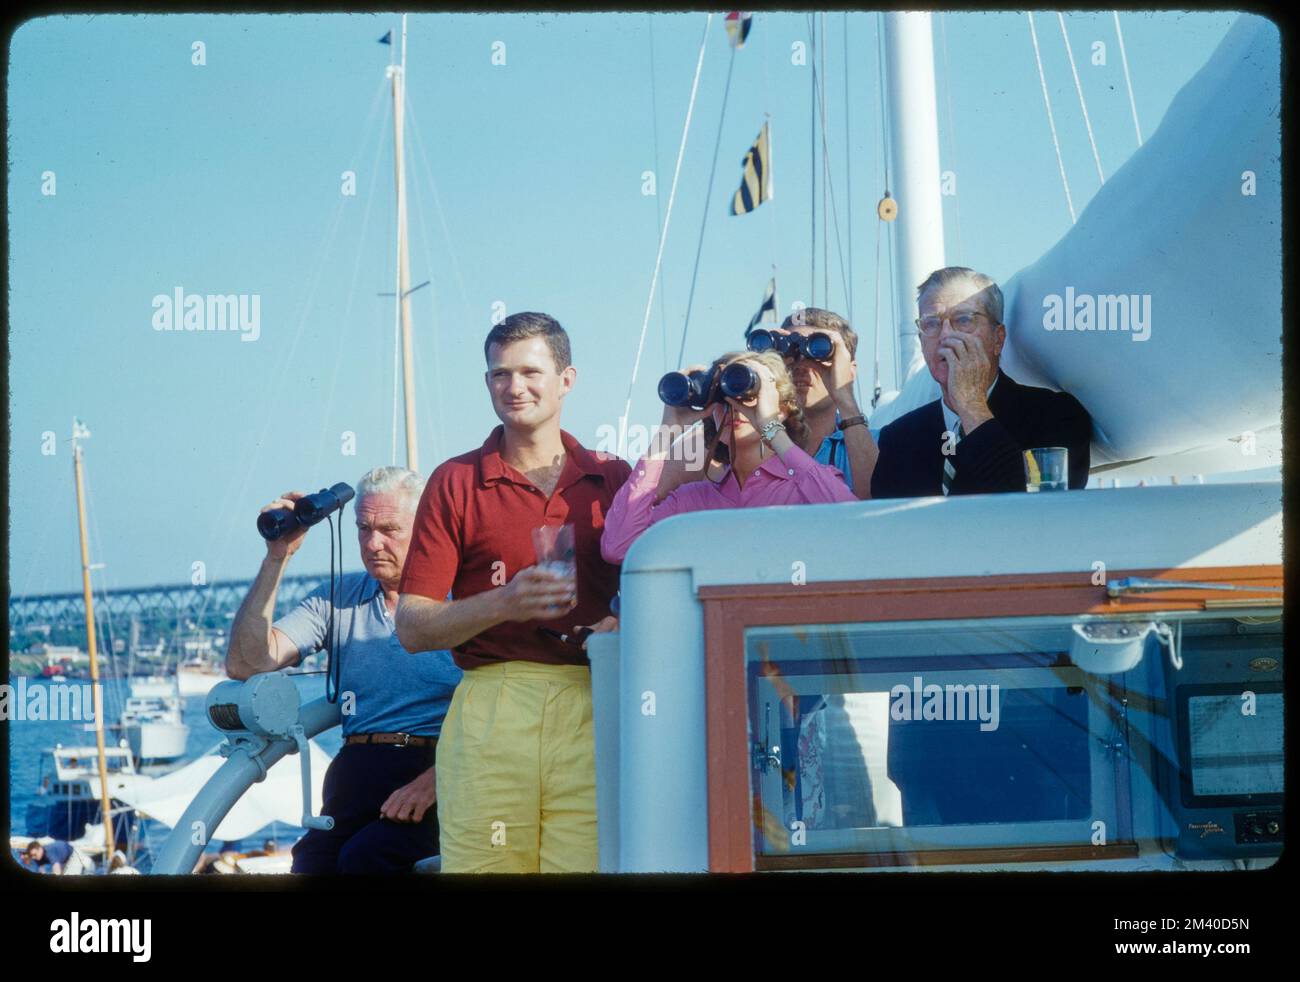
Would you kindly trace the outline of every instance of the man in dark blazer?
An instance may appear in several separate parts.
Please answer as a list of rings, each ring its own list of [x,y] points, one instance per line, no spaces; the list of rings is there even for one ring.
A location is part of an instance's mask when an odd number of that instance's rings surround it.
[[[1002,293],[994,280],[967,267],[950,267],[933,272],[918,289],[920,343],[929,370],[942,389],[942,398],[908,413],[882,429],[879,439],[879,455],[872,477],[872,498],[882,498],[1025,491],[1023,450],[1041,447],[1067,447],[1070,488],[1083,488],[1088,480],[1091,421],[1084,407],[1070,394],[1021,385],[998,369],[999,359],[1006,337]],[[1054,796],[1035,753],[1018,738],[1014,726],[990,734],[972,732],[980,723],[889,720],[887,772],[902,795],[903,826],[961,824],[1006,820],[1008,813],[1037,818],[1065,818]],[[987,749],[974,766],[954,749],[979,739]]]
[[[942,398],[908,413],[883,428],[871,484],[872,498],[887,498],[1017,491],[1025,491],[1023,450],[1042,447],[1065,447],[1068,451],[1069,488],[1083,488],[1088,480],[1091,420],[1083,406],[1070,394],[1020,384],[998,369],[999,358],[1006,339],[1001,290],[991,278],[966,267],[949,267],[933,272],[918,289],[920,343],[928,368],[943,390]]]

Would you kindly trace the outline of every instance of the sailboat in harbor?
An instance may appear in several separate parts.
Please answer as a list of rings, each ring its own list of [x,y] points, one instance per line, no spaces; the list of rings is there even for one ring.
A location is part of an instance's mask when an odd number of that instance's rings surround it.
[[[130,808],[114,802],[117,795],[147,783],[151,779],[139,773],[135,765],[140,749],[131,747],[125,737],[114,747],[106,739],[104,688],[102,684],[92,585],[85,502],[82,441],[90,437],[89,429],[74,418],[71,440],[79,533],[90,685],[93,703],[94,746],[56,746],[43,754],[39,773],[36,800],[28,805],[26,817],[27,836],[11,837],[11,848],[22,848],[29,840],[49,841],[55,839],[68,840],[82,857],[99,857],[106,868],[118,847],[133,854],[136,817]]]
[[[602,872],[1118,870],[1248,869],[1271,865],[1282,852],[1282,635],[1281,484],[1265,482],[1093,490],[1066,494],[954,496],[685,515],[657,524],[638,540],[623,562],[620,632],[590,638]],[[1152,137],[1111,177],[1057,245],[1007,283],[1008,371],[1019,380],[1076,393],[1094,418],[1095,474],[1180,474],[1267,468],[1280,447],[1280,262],[1279,37],[1272,22],[1245,13],[1178,96]],[[879,14],[890,110],[894,207],[878,211],[898,246],[893,287],[900,311],[909,311],[915,285],[949,261],[942,237],[931,14]],[[319,699],[284,719],[259,709],[251,693],[280,686],[273,673],[209,695],[209,717],[227,736],[228,759],[192,798],[154,866],[158,873],[189,873],[198,851],[185,831],[196,821],[214,827],[267,768],[339,722],[337,707]],[[873,429],[937,397],[904,315],[897,322],[901,385],[874,402]],[[1143,271],[1136,308],[1153,310],[1146,334],[1074,319],[1078,297],[1132,297],[1132,270]],[[406,259],[396,287],[410,466],[415,467]],[[396,117],[399,253],[405,242],[401,109],[405,59],[390,68]],[[944,700],[993,692],[1000,713],[943,716]],[[801,706],[828,705],[843,717],[833,731],[809,732]],[[822,807],[803,792],[813,784],[812,763],[830,772]],[[800,541],[803,576],[792,579],[787,541]],[[700,541],[728,541],[728,550],[700,550]],[[1073,319],[1049,325],[1053,304]]]

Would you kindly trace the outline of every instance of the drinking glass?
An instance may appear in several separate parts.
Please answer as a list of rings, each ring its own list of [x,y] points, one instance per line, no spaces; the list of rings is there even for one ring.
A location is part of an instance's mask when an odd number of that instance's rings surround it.
[[[1027,450],[1023,453],[1027,492],[1035,493],[1041,491],[1062,491],[1068,489],[1068,449],[1063,447],[1046,447]]]
[[[574,527],[571,523],[558,526],[543,526],[532,531],[538,567],[552,572],[568,580],[573,594],[577,595],[576,558]]]

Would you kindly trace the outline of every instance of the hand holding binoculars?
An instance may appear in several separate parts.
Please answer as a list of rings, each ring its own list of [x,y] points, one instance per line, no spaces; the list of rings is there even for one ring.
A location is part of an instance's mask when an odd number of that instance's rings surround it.
[[[742,362],[734,362],[720,370],[715,366],[709,369],[689,372],[671,372],[662,377],[658,386],[659,396],[666,405],[701,411],[716,403],[720,403],[728,399],[745,400],[756,396],[760,387],[760,378],[751,366]]]
[[[346,483],[340,482],[331,487],[301,498],[296,501],[293,508],[277,508],[261,513],[257,520],[257,529],[264,539],[271,541],[278,539],[296,529],[309,527],[318,523],[335,511],[340,511],[355,495],[354,489]]]
[[[761,353],[767,351],[774,350],[787,359],[805,358],[815,361],[824,362],[832,359],[834,352],[834,341],[826,332],[817,332],[808,335],[761,329],[751,331],[747,337],[748,350]]]

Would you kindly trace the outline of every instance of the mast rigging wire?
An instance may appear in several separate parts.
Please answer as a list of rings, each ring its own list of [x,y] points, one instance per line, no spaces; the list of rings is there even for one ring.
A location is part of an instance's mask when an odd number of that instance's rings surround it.
[[[829,188],[831,208],[831,217],[835,224],[837,251],[839,257],[843,287],[846,297],[848,293],[848,282],[844,266],[844,257],[838,222],[838,210],[835,200],[829,162],[830,158],[829,150],[825,135],[825,126],[826,116],[824,104],[821,100],[823,81],[818,77],[814,66],[815,90],[819,98],[818,103],[822,125],[822,155],[824,167],[824,177],[823,200]],[[828,277],[825,292],[825,303],[829,305]],[[825,237],[828,224],[825,219],[825,209],[824,211],[823,228]],[[824,264],[827,277],[829,272],[829,263],[827,258]]]
[[[946,37],[946,13],[940,12],[939,16],[941,31],[941,45],[944,67],[944,86],[947,111],[947,121],[949,152],[953,164],[952,169],[955,174],[960,172],[957,156],[957,145],[952,104],[952,88]],[[964,260],[965,254],[961,231],[960,212],[960,194],[952,194],[955,227],[959,254]]]
[[[1104,184],[1105,180],[1094,135],[1084,97],[1063,14],[1058,12],[1057,17],[1065,45],[1067,56],[1081,108],[1089,142],[1097,169],[1100,183]]]
[[[823,263],[823,274],[824,288],[823,301],[826,307],[830,308],[829,285],[829,261],[828,240],[829,224],[827,220],[827,188],[830,182],[829,157],[826,151],[826,136],[827,122],[824,104],[823,81],[825,74],[825,12],[820,12],[821,40],[814,45],[821,57],[821,74],[817,73],[816,56],[813,63],[814,75],[814,85],[817,96],[822,138],[822,168],[823,172],[822,195]]]
[[[810,37],[810,48],[809,55],[812,72],[810,76],[810,190],[811,197],[809,213],[811,225],[810,240],[810,251],[811,263],[809,293],[809,306],[816,306],[816,223],[817,148],[817,113],[815,67],[816,62],[815,37],[811,13],[807,14]]]
[[[427,150],[423,141],[414,102],[409,91],[404,91],[404,101],[414,137],[413,143],[416,157],[429,186],[448,256],[457,285],[467,321],[472,319],[472,312],[457,252],[454,246]],[[424,216],[424,208],[417,201],[417,210],[421,239],[428,257],[432,257],[433,253]],[[442,416],[440,361],[434,358],[434,381],[440,420]],[[431,333],[435,338],[437,334],[437,299],[431,299]],[[439,454],[443,446],[441,438],[435,438],[435,459],[441,460]],[[431,411],[431,402],[425,400],[426,421],[430,423],[431,432],[435,432],[428,415]],[[412,186],[419,195],[419,180],[414,180]],[[413,347],[418,337],[413,336]],[[416,365],[422,362],[416,357]],[[430,289],[436,289],[436,283]]]
[[[845,137],[846,181],[846,193],[848,256],[848,292],[847,299],[849,324],[854,323],[854,282],[852,196],[852,174],[851,157],[852,135],[850,123],[850,105],[848,25],[849,21],[848,11],[845,10],[842,29],[844,48]]]
[[[688,295],[681,340],[677,362],[682,365],[693,302],[702,255],[703,244],[712,202],[712,192],[721,145],[726,111],[737,48],[733,46],[730,50],[730,55],[713,157],[706,189],[705,200],[696,253]]]
[[[878,67],[876,80],[879,108],[877,120],[879,131],[878,145],[882,148],[883,158],[873,158],[877,165],[874,176],[875,186],[880,187],[883,161],[884,185],[885,193],[888,194],[888,156],[885,150],[884,105],[884,61],[881,16],[878,12],[876,20]],[[875,245],[874,286],[875,316],[873,345],[874,349],[874,369],[872,409],[878,404],[882,389],[880,381],[880,337],[879,324],[881,313],[880,265],[881,239],[885,223],[877,213]]]
[[[626,447],[626,432],[634,387],[643,350],[646,332],[653,307],[654,294],[658,281],[681,168],[698,90],[698,86],[713,15],[709,12],[702,36],[686,115],[667,207],[641,329],[624,411],[619,427],[619,455],[623,457]]]
[[[887,194],[891,184],[889,168],[890,164],[890,132],[886,123],[887,117],[885,71],[885,52],[883,38],[883,12],[877,12],[878,90],[880,105],[881,145],[884,173],[884,189]]]
[[[396,237],[397,218],[395,207],[391,212],[385,206],[382,210],[384,219],[382,228],[381,245],[377,252],[382,257],[382,273],[379,279],[395,279],[398,267],[398,258],[395,250],[390,247]],[[376,374],[380,381],[375,390],[378,393],[384,386],[383,377],[389,372],[387,353],[383,351],[383,344],[376,343],[373,347],[376,357]],[[387,315],[381,310],[378,321],[379,329],[376,333],[376,342],[385,328],[382,318]],[[391,147],[393,141],[387,133],[387,128],[385,124],[383,140]]]
[[[442,206],[437,184],[420,134],[421,130],[416,114],[413,101],[407,91],[405,100],[407,114],[410,119],[417,159],[422,165],[430,187],[447,251],[457,283],[464,309],[464,314],[469,323],[473,318],[472,311],[457,254],[455,250]]]
[[[316,257],[307,282],[307,295],[297,321],[292,339],[276,372],[269,377],[279,379],[285,376],[297,350],[320,283],[326,257],[330,255],[347,201],[341,194],[322,247]],[[235,537],[227,533],[231,521],[227,516],[227,510],[234,511],[242,507],[251,477],[258,462],[258,453],[250,453],[239,491],[236,495],[226,496],[217,520],[212,526],[213,534],[222,533],[218,562],[212,569],[222,568]],[[273,386],[270,403],[265,412],[256,445],[259,449],[264,447],[273,421],[282,422],[278,414],[272,411],[285,390]],[[209,590],[200,611],[200,617],[204,616],[214,591]],[[365,143],[365,133],[349,159],[356,159]],[[381,79],[375,97],[376,103],[386,87]]]
[[[392,401],[391,412],[391,448],[390,465],[397,465],[397,430],[398,424],[399,386],[401,382],[400,357],[401,353],[401,312],[402,304],[401,277],[402,217],[399,210],[395,215],[395,223],[397,227],[397,253],[394,265],[395,289],[393,352]],[[399,202],[396,207],[402,207]]]
[[[763,103],[768,108],[764,115],[769,128],[768,133],[769,157],[774,159],[774,140],[772,131],[770,110],[771,104],[768,60],[770,55],[771,37],[765,34],[764,54],[761,60],[763,68]],[[777,224],[775,216],[775,194],[766,203],[769,213],[769,247],[771,259],[772,279],[776,280],[777,270],[776,235]],[[774,313],[777,325],[782,322],[778,295],[780,287],[773,295]]]
[[[889,283],[894,284],[897,279],[897,271],[893,225],[892,221],[885,230],[888,262]],[[891,322],[894,326],[891,330],[891,337],[896,334],[899,323],[897,290],[892,288],[887,291],[890,300]],[[904,369],[901,365],[901,355],[898,344],[894,340],[896,373],[896,389],[900,390],[905,380]]]
[[[356,256],[344,311],[338,332],[339,338],[330,379],[329,393],[324,404],[327,410],[333,405],[341,361],[357,284],[362,257],[365,252],[364,245],[374,199],[374,193],[379,171],[378,163],[383,137],[382,132],[375,146],[375,153],[370,165],[371,177],[367,191],[361,230],[357,240]],[[313,476],[319,474],[321,461],[328,438],[329,426],[329,417],[323,413],[322,433],[312,471]]]
[[[271,377],[280,378],[285,376],[298,348],[307,319],[312,310],[325,258],[330,252],[338,231],[345,199],[341,199],[340,204],[336,208],[331,226],[313,272],[308,282],[308,293],[296,326],[293,337],[277,372]],[[232,510],[244,501],[252,474],[258,462],[256,453],[248,455],[248,462],[239,492],[228,500],[228,505]],[[260,448],[264,446],[272,421],[283,422],[278,415],[268,409],[263,418],[263,424],[255,445]],[[223,565],[234,537],[225,534],[219,555],[220,564]],[[224,506],[221,517],[213,526],[214,531],[228,528]],[[212,594],[210,590],[199,613],[204,614]],[[275,389],[272,396],[272,407],[281,390]]]
[[[880,301],[881,297],[880,284],[880,266],[881,240],[883,228],[886,223],[877,216],[875,243],[875,310],[874,365],[873,393],[871,402],[873,410],[878,403],[882,392],[880,381],[880,352],[879,339]]]
[[[1044,98],[1051,135],[1072,224],[1076,223],[1077,219],[1065,171],[1050,101],[1050,96],[1046,85],[1039,46],[1032,12],[1026,11],[1027,15],[1040,83]]]
[[[444,348],[435,343],[431,345],[432,355],[428,359],[421,358],[417,346],[420,342],[419,334],[413,330],[412,343],[412,357],[419,377],[417,391],[432,392],[433,398],[426,397],[423,401],[425,420],[432,444],[433,460],[440,463],[443,459],[443,442],[438,433],[436,422],[444,419],[442,402],[441,361]],[[436,342],[438,335],[438,304],[437,283],[433,280],[432,265],[432,252],[425,214],[425,209],[418,181],[413,181],[417,223],[426,261],[429,265],[428,280],[430,287],[430,339]],[[432,363],[432,385],[426,373],[425,365]],[[436,404],[436,419],[433,410]]]
[[[882,136],[881,143],[885,180],[884,195],[889,196],[890,180],[890,159],[892,151],[892,142],[886,100],[884,30],[883,12],[877,13],[878,80],[880,99],[880,115]],[[889,288],[888,292],[891,314],[891,336],[898,330],[897,299],[895,286],[896,272],[892,223],[880,221],[886,228],[877,230],[886,236],[887,259]],[[900,363],[900,353],[897,342],[893,340],[895,373],[895,390],[901,388],[903,372]],[[879,340],[878,335],[876,341],[878,362]],[[876,388],[880,389],[878,378]]]
[[[657,90],[653,33],[654,13],[647,13],[648,33],[650,54],[650,87],[652,118],[653,160],[655,180],[656,228],[657,237],[662,234],[663,222],[661,199],[658,193],[658,182],[660,171],[660,156],[658,134]],[[661,326],[661,342],[664,373],[669,372],[666,309],[664,294],[664,277],[659,282],[659,303]]]
[[[409,227],[406,219],[407,211],[405,180],[405,141],[394,147],[396,176],[401,178],[396,187],[395,216],[397,246],[395,254],[394,283],[395,281],[392,423],[392,454],[390,463],[395,466],[397,462],[398,389],[405,384],[401,371],[402,335],[402,312],[405,299],[402,288],[402,255],[406,252],[409,267]],[[391,66],[389,71],[394,80],[394,91],[401,94],[401,117],[394,106],[394,130],[396,135],[403,132],[406,115],[406,14],[402,20],[401,67]]]
[[[1126,53],[1123,35],[1117,10],[1112,10],[1121,56],[1123,71],[1139,148],[1144,143],[1140,127]]]

